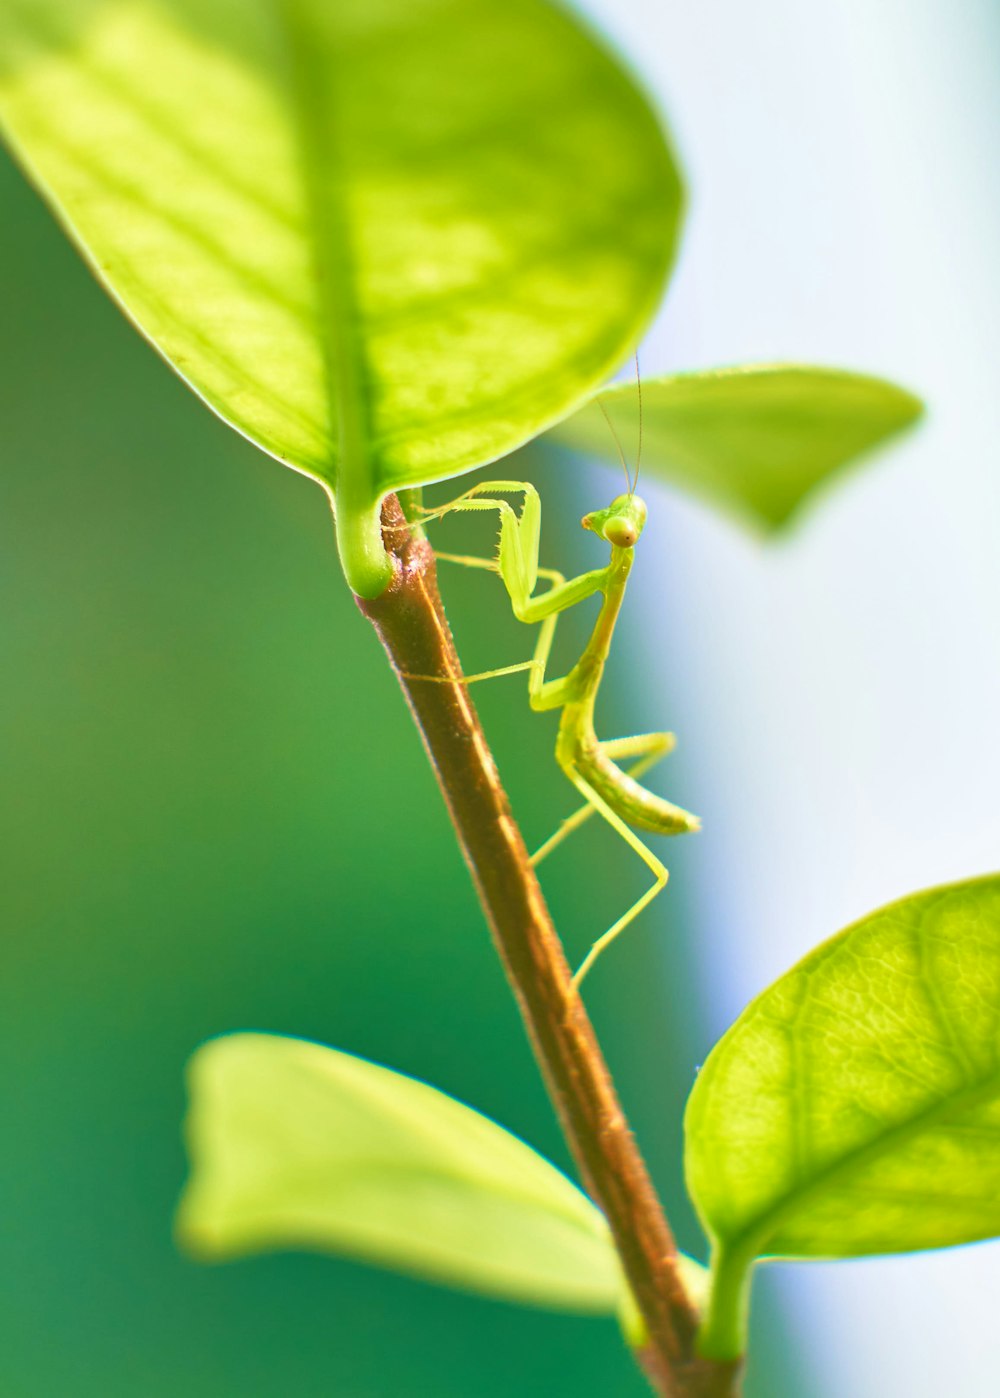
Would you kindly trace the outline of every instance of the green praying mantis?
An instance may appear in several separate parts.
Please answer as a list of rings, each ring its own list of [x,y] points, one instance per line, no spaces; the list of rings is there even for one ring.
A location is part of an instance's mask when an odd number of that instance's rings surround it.
[[[498,480],[480,483],[447,504],[419,511],[422,523],[458,511],[498,511],[500,519],[499,550],[494,559],[437,553],[442,561],[498,572],[508,592],[514,615],[527,625],[541,625],[532,659],[464,678],[466,684],[527,670],[529,703],[534,711],[562,710],[554,753],[561,769],[585,801],[530,858],[535,867],[596,811],[622,838],[654,874],[654,882],[593,945],[572,979],[577,988],[600,955],[658,895],[668,880],[668,870],[631,828],[667,836],[699,830],[699,818],[647,790],[637,779],[675,747],[674,734],[661,732],[601,741],[594,729],[594,709],[617,620],[622,606],[636,546],[647,519],[647,506],[635,492],[636,480],[631,479],[621,446],[605,409],[605,416],[617,443],[629,488],[606,508],[585,514],[580,524],[611,545],[609,564],[569,580],[557,571],[539,566],[541,503],[535,487],[525,482]],[[596,593],[604,597],[594,628],[579,660],[564,677],[545,679],[558,616]],[[520,495],[523,501],[519,513],[503,495]],[[638,759],[627,772],[618,765],[619,759]],[[550,586],[535,596],[539,578]]]

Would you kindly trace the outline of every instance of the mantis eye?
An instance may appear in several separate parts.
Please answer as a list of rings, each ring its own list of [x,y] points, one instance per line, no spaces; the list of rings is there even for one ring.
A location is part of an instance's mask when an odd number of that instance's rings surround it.
[[[611,518],[605,526],[604,532],[607,539],[612,544],[622,548],[631,548],[637,542],[638,532],[633,524],[625,518]]]

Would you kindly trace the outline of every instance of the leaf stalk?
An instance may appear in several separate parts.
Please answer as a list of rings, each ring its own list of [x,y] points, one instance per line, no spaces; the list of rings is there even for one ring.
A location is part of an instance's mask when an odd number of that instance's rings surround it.
[[[745,1352],[749,1311],[749,1292],[756,1252],[753,1247],[736,1245],[730,1248],[720,1244],[713,1248],[709,1297],[704,1322],[697,1338],[698,1352],[705,1356],[725,1363]]]

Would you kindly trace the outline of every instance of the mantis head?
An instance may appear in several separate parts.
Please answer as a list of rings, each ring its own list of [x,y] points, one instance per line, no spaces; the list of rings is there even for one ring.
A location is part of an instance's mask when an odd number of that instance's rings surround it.
[[[618,548],[632,548],[642,533],[647,517],[647,506],[641,498],[633,494],[623,494],[615,498],[608,508],[586,514],[581,521],[582,527],[595,533]]]

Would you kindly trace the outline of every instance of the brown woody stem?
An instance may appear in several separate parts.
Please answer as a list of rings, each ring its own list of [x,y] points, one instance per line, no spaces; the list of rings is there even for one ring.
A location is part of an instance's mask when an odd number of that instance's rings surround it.
[[[555,1109],[587,1190],[605,1214],[649,1338],[638,1358],[655,1390],[668,1398],[732,1398],[739,1389],[739,1367],[699,1359],[694,1349],[697,1315],[677,1273],[675,1243],[620,1104],[584,1005],[571,983],[570,971],[469,694],[439,596],[432,548],[409,528],[396,498],[389,497],[382,512],[385,543],[397,566],[393,582],[378,599],[357,603],[373,624],[398,675],[433,766]],[[456,681],[452,683],[428,682],[418,676]]]

